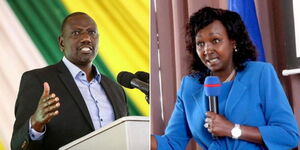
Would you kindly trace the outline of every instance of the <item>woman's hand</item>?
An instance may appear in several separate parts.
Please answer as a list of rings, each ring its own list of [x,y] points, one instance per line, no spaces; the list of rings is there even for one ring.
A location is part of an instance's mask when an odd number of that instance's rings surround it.
[[[157,150],[157,142],[155,137],[153,136],[155,135],[151,135],[151,141],[150,139],[151,143],[151,150]]]
[[[208,112],[207,111],[206,116],[204,127],[208,129],[208,132],[212,133],[212,135],[217,136],[226,136],[231,137],[231,130],[234,126],[234,124],[226,119],[224,116],[217,114],[213,112]]]
[[[233,123],[228,120],[223,116],[215,113],[213,112],[208,112],[207,111],[206,116],[204,127],[208,129],[208,132],[212,133],[212,135],[217,136],[223,136],[232,137],[231,132],[234,126],[234,123]],[[240,126],[242,134],[241,135],[239,138],[240,139],[251,142],[259,144],[263,144],[263,141],[260,133],[257,127],[255,127],[242,125]]]

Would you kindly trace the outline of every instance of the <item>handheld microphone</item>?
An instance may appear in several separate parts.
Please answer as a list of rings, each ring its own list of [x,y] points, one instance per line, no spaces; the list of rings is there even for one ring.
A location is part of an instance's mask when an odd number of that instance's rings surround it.
[[[204,87],[204,91],[206,96],[208,96],[209,104],[209,111],[218,114],[218,96],[220,95],[221,89],[221,83],[218,77],[216,76],[209,76],[205,78]]]
[[[209,104],[209,111],[218,114],[218,96],[220,95],[221,89],[221,83],[218,77],[216,76],[209,76],[205,78],[204,85],[204,91],[206,96],[208,96]],[[218,137],[212,134],[213,139],[218,139]]]
[[[135,74],[139,80],[140,80],[146,83],[149,83],[149,73],[143,71],[139,71],[135,73]]]
[[[117,79],[118,83],[119,83],[123,86],[127,88],[134,89],[132,88],[136,88],[143,92],[147,97],[149,94],[149,84],[142,81],[137,78],[137,76],[129,72],[123,71],[118,74]]]

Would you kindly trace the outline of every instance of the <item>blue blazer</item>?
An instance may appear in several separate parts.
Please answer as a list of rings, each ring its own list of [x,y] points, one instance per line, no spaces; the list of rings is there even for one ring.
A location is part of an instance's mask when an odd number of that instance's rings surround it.
[[[199,83],[198,78],[194,76],[187,76],[183,78],[180,88],[177,93],[177,100],[175,106],[164,135],[162,136],[155,136],[158,143],[158,150],[173,149],[184,150],[191,137],[204,149],[214,150],[223,149],[235,150],[238,149],[249,149],[253,150],[258,149],[289,149],[297,146],[299,141],[299,136],[297,124],[286,96],[274,69],[271,64],[259,62],[246,62],[244,71],[238,72],[234,80],[225,105],[224,111],[224,115],[229,121],[243,125],[258,127],[265,145],[261,145],[241,140],[235,140],[229,137],[222,137],[216,140],[212,139],[211,135],[204,126],[205,112],[208,112],[207,103],[203,90],[203,85]]]

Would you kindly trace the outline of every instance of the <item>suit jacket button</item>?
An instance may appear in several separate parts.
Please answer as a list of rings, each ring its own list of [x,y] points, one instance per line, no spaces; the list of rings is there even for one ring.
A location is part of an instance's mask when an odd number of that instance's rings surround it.
[[[27,141],[23,141],[22,145],[21,146],[22,149],[26,149],[28,145],[28,142]]]

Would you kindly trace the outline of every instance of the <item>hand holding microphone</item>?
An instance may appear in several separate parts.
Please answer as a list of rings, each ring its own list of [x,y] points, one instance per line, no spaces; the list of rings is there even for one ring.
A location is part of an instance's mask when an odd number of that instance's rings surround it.
[[[214,139],[217,139],[217,136],[231,136],[230,132],[234,125],[234,124],[229,121],[223,116],[218,114],[219,113],[218,102],[218,96],[220,95],[221,91],[221,83],[218,77],[214,76],[209,76],[205,78],[204,86],[204,90],[205,94],[208,98],[209,108],[209,112],[206,113],[206,117],[204,127],[208,129],[208,132],[212,133]]]
[[[218,114],[218,96],[220,95],[221,87],[221,83],[218,77],[214,76],[209,76],[205,78],[204,87],[204,91],[206,96],[208,97],[209,109],[210,112],[215,112],[213,113]],[[212,121],[213,118],[207,117],[205,120],[206,123],[204,125],[205,129],[206,127],[210,133],[212,133],[214,139],[215,138],[216,138],[212,132],[213,126],[212,128],[213,119]]]

